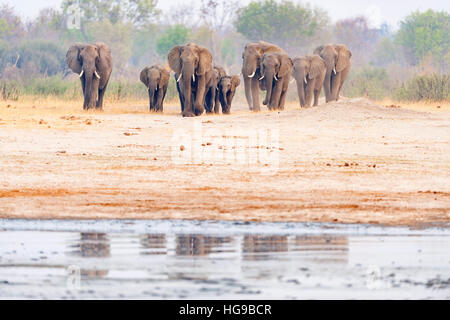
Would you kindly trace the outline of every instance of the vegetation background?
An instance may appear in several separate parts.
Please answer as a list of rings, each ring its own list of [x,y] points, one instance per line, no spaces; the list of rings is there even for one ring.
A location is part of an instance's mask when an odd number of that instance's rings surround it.
[[[23,21],[11,6],[6,5],[0,6],[0,100],[18,100],[30,97],[55,97],[68,100],[81,99],[81,89],[78,78],[66,67],[65,56],[68,47],[75,42],[88,42],[103,41],[111,47],[114,60],[113,74],[106,96],[107,101],[124,101],[128,99],[147,99],[146,89],[139,81],[139,72],[144,66],[157,63],[167,66],[167,53],[175,45],[194,42],[206,47],[212,52],[215,63],[224,66],[229,73],[238,74],[241,68],[243,48],[247,42],[263,40],[278,44],[292,56],[311,54],[316,46],[326,43],[344,43],[352,50],[352,70],[343,89],[343,95],[350,97],[363,96],[378,100],[389,99],[397,101],[450,101],[450,50],[450,14],[444,11],[413,12],[402,20],[397,31],[386,23],[374,29],[365,16],[353,17],[332,23],[326,11],[308,4],[289,1],[259,0],[242,7],[237,0],[201,0],[200,9],[195,9],[188,4],[182,4],[164,16],[157,8],[157,0],[64,0],[60,9],[48,8],[41,11],[33,21]],[[81,20],[79,28],[67,28],[68,20],[73,18],[73,8],[79,8]],[[168,100],[178,98],[172,78],[168,93]],[[293,101],[297,99],[295,89],[291,88],[289,98]],[[243,100],[242,85],[237,98]]]

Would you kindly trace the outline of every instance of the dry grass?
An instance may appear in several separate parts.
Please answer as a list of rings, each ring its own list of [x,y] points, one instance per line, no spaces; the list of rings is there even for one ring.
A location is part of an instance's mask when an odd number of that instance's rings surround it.
[[[434,102],[429,102],[425,101],[421,102],[402,102],[394,101],[389,99],[385,99],[380,101],[376,101],[377,104],[385,106],[390,106],[395,107],[397,106],[402,108],[409,109],[417,111],[437,112],[444,111],[450,111],[450,101]]]

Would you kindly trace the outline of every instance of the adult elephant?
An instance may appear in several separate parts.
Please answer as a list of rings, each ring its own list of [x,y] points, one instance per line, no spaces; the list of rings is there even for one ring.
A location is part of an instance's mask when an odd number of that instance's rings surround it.
[[[351,64],[350,60],[352,55],[350,50],[344,45],[340,44],[336,45],[332,44],[328,44],[319,47],[314,50],[314,54],[320,55],[326,64],[326,74],[324,82],[324,86],[326,102],[337,101],[339,98],[340,91],[345,80],[350,70]]]
[[[226,75],[220,79],[218,86],[218,93],[220,101],[222,108],[222,114],[229,114],[230,112],[232,101],[235,94],[236,89],[240,83],[240,77],[237,75],[230,76]],[[218,113],[218,109],[217,111],[216,113]]]
[[[297,57],[293,59],[293,63],[292,76],[296,81],[298,94],[301,107],[310,107],[313,96],[314,96],[314,106],[318,106],[318,101],[323,85],[326,73],[326,65],[324,60],[318,55],[311,55],[313,56]]]
[[[242,57],[243,59],[242,73],[244,81],[245,95],[250,110],[256,111],[260,111],[259,96],[259,88],[265,91],[265,83],[258,81],[262,75],[260,71],[260,63],[263,55],[266,53],[285,52],[281,48],[273,44],[262,41],[251,43],[246,44]]]
[[[267,89],[266,97],[262,104],[268,105],[269,110],[284,109],[285,100],[292,69],[292,61],[286,53],[274,52],[276,53],[265,53],[262,58],[260,68],[262,75],[260,79],[264,81]]]
[[[189,117],[201,115],[204,111],[204,106],[206,90],[206,84],[209,82],[212,75],[212,54],[205,48],[192,43],[186,45],[173,47],[168,55],[168,60],[170,68],[174,71],[180,96],[180,102],[182,106],[182,116]]]
[[[73,72],[78,74],[81,81],[82,88],[84,99],[83,109],[86,110],[92,108],[102,109],[104,96],[110,77],[112,70],[112,57],[110,49],[103,43],[86,44],[76,43],[70,47],[66,55],[66,61],[68,66]]]
[[[205,108],[207,113],[219,113],[219,95],[218,86],[220,79],[226,75],[225,68],[218,66],[214,66],[212,71],[212,75],[209,82],[207,83],[206,87]]]
[[[162,67],[158,65],[154,65],[152,66],[146,67],[141,71],[140,75],[140,79],[144,84],[147,87],[149,96],[150,111],[154,111],[163,112],[163,103],[167,90],[169,82],[170,77],[170,73]]]

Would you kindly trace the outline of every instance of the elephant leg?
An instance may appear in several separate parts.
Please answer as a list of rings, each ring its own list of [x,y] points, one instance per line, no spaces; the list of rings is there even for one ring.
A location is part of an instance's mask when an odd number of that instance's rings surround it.
[[[282,91],[280,97],[279,108],[280,110],[284,110],[285,102],[287,93],[287,89],[283,90]]]
[[[215,94],[214,111],[217,114],[219,114],[220,110],[219,101],[219,92],[216,91]]]
[[[206,91],[205,82],[205,76],[203,75],[201,76],[197,76],[198,79],[196,96],[195,98],[194,109],[193,109],[195,114],[197,115],[201,115],[204,111],[205,89]]]
[[[211,112],[213,112],[217,113],[216,110],[215,104],[216,98],[216,90],[214,86],[211,89],[211,97],[210,108]]]
[[[155,110],[155,111],[160,112],[162,111],[162,103],[164,94],[163,90],[164,92],[163,88],[160,87],[157,91],[156,99]]]
[[[164,86],[162,90],[163,90],[163,93],[161,102],[160,107],[160,111],[163,112],[163,107],[164,101],[167,91],[168,86]]]
[[[337,102],[339,100],[340,92],[349,72],[350,68],[349,67],[345,69],[344,69],[341,74],[340,83],[336,98]]]
[[[259,82],[257,78],[256,80],[256,74],[251,80],[251,89],[253,105],[253,111],[258,112],[260,111],[259,96]]]
[[[277,81],[272,91],[271,99],[269,103],[269,109],[274,110],[279,108],[279,103],[282,89],[280,84],[279,82],[281,81]]]
[[[213,100],[212,87],[207,90],[205,98],[205,105],[206,113],[211,113],[213,109]]]
[[[332,92],[331,93],[331,101],[336,101],[337,99],[338,94],[340,85],[341,85],[341,77],[342,73],[341,72],[337,72],[332,78],[331,87]]]
[[[311,102],[313,98],[314,92],[314,85],[313,81],[311,81],[306,85],[305,92],[306,97],[305,100],[305,105],[306,107],[310,107],[311,106]]]
[[[318,106],[319,96],[320,98],[320,92],[321,90],[316,88],[314,91],[314,102],[313,106]]]
[[[105,92],[106,92],[107,84],[101,89],[99,89],[98,96],[98,100],[96,104],[96,108],[98,109],[102,109],[103,105],[103,101]]]
[[[253,108],[252,91],[251,92],[252,88],[251,82],[252,84],[252,79],[247,77],[243,71],[244,86],[245,90],[245,94],[249,109],[250,110],[254,109]]]

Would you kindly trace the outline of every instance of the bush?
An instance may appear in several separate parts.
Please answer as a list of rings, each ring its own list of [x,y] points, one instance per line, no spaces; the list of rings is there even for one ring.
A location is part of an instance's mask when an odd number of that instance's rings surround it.
[[[444,75],[433,74],[429,75],[419,75],[415,76],[404,83],[400,87],[395,89],[393,95],[394,99],[402,101],[439,101],[450,100],[450,75],[446,74]]]
[[[373,67],[366,66],[360,69],[355,69],[351,70],[342,90],[342,95],[349,97],[359,97],[363,96],[368,98],[380,100],[391,94],[391,83],[389,75],[385,68]]]

